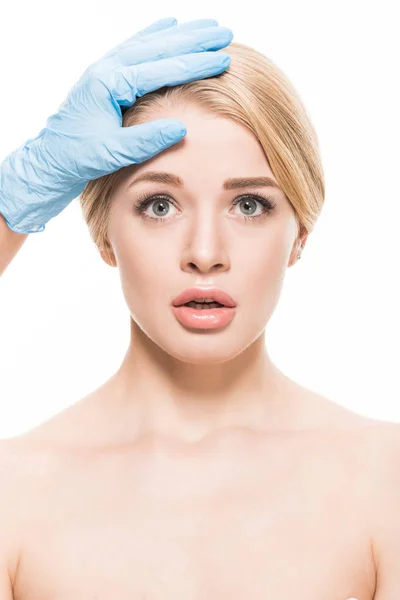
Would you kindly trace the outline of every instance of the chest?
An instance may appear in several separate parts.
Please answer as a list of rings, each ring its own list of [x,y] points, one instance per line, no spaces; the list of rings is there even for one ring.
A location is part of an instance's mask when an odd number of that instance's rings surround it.
[[[38,498],[26,516],[24,541],[14,593],[16,600],[109,600],[114,597],[120,600],[204,600],[259,600],[346,600],[352,596],[360,600],[371,600],[374,583],[374,572],[367,525],[360,509],[360,487],[355,485],[350,469],[331,453],[283,455],[276,455],[233,460],[214,456],[206,460],[180,463],[173,466],[162,461],[128,460],[115,457],[100,461],[72,461],[68,468],[53,474],[52,480],[38,478],[31,488],[32,498]]]

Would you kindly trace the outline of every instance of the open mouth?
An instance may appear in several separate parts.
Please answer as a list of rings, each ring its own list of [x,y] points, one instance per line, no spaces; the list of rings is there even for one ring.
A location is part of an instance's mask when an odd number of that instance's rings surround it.
[[[182,305],[182,306],[186,306],[199,310],[211,309],[220,308],[224,307],[224,305],[217,302],[204,302],[200,303],[198,302],[192,301]]]
[[[181,324],[193,330],[216,330],[225,327],[234,319],[236,312],[236,306],[228,306],[216,301],[198,301],[192,300],[178,305],[172,306],[173,313]]]

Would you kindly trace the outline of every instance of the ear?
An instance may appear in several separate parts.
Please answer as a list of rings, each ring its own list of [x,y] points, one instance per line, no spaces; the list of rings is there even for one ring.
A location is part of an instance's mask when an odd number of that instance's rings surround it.
[[[112,267],[117,267],[117,262],[111,245],[107,239],[99,250],[101,256],[104,262],[108,265]]]
[[[296,238],[295,242],[293,246],[288,265],[288,267],[292,266],[299,260],[298,256],[301,255],[304,250],[309,233],[302,224],[300,226],[300,230],[299,234]]]

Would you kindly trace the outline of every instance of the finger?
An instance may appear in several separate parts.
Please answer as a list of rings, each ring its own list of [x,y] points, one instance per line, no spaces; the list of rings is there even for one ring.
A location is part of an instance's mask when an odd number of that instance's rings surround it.
[[[141,40],[143,37],[164,31],[164,32],[170,28],[177,26],[177,19],[172,17],[168,18],[165,18],[158,20],[141,30],[140,30],[125,40],[121,42],[111,49],[105,54],[103,58],[107,57],[114,54],[119,48],[124,46],[137,40]]]
[[[171,27],[162,34],[162,38],[177,33],[198,29],[201,29],[214,26],[218,26],[218,22],[214,19],[198,19],[179,24],[174,27]],[[148,35],[146,39],[146,42],[152,39],[158,39],[161,37],[157,33],[159,32],[155,32]]]
[[[198,19],[182,23],[178,25],[177,22],[171,26],[167,28],[162,29],[163,32],[162,37],[182,31],[187,31],[196,29],[200,29],[213,26],[218,26],[218,22],[214,19]],[[152,38],[161,37],[158,34],[160,30],[156,29],[158,30],[150,31],[142,35],[146,35],[146,42]],[[122,44],[123,46],[127,42],[131,41],[135,41],[139,34],[135,34],[134,36]],[[139,32],[141,34],[143,33]]]
[[[138,164],[150,158],[179,141],[186,135],[186,128],[183,122],[176,119],[170,119],[164,118],[137,125],[119,128],[111,138],[107,140],[107,151],[106,156],[107,164],[103,165],[105,169],[102,174],[107,174],[129,165],[134,164]]]
[[[127,39],[124,43],[156,32],[163,31],[169,28],[177,25],[177,19],[173,17],[169,17],[160,19],[140,30],[131,37]]]
[[[216,50],[229,45],[233,38],[233,33],[229,28],[221,26],[213,26],[202,29],[190,30],[176,30],[169,35],[168,41],[163,38],[162,42],[158,39],[147,41],[140,47],[136,45],[132,45],[120,50],[115,58],[119,65],[125,66],[157,61],[161,59],[193,53]]]
[[[231,64],[229,55],[219,52],[203,52],[205,53],[190,54],[142,64],[131,67],[123,67],[106,76],[101,78],[112,98],[121,106],[127,107],[133,105],[137,98],[165,86],[173,86],[217,75],[224,71]]]
[[[220,31],[214,32],[218,28],[218,22],[212,19],[201,19],[166,28],[162,32],[162,36],[157,32],[142,37],[138,40],[134,37],[120,44],[105,54],[98,62],[107,60],[114,62],[118,65],[124,65],[135,64],[178,54],[186,53],[180,50],[181,47],[186,47],[193,48],[195,44],[199,45],[203,39],[210,39],[214,34],[218,37],[221,33]],[[189,49],[188,52],[201,50],[195,50]]]

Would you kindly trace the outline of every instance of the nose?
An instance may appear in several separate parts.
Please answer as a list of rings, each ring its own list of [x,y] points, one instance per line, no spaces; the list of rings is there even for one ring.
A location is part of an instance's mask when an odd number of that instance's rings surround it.
[[[181,266],[183,270],[205,273],[225,271],[230,268],[229,244],[227,238],[227,232],[223,222],[218,220],[214,213],[208,215],[203,213],[201,217],[197,215],[194,222],[188,231],[186,243],[181,259]]]

